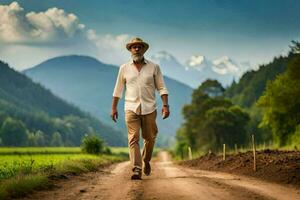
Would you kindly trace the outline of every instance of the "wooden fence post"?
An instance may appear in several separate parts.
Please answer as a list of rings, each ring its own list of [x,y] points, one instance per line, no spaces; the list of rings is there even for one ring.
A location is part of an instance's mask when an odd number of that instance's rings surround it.
[[[256,153],[255,138],[253,133],[252,135],[252,142],[253,156],[253,170],[256,171]]]
[[[235,144],[235,154],[239,153],[238,152],[237,148],[237,144]]]
[[[181,158],[183,161],[184,157],[184,154],[183,149],[182,147],[180,151],[181,153]]]
[[[223,160],[227,159],[226,158],[226,144],[223,144]]]
[[[189,160],[192,160],[192,151],[190,145],[188,148]]]

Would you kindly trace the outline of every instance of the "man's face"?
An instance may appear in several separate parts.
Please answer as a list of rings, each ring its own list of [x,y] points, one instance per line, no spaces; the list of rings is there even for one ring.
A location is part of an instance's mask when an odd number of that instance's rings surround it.
[[[134,44],[136,45],[132,45],[130,49],[131,53],[133,54],[131,55],[143,56],[144,52],[143,53],[144,47],[145,46],[138,44]]]
[[[144,50],[144,46],[139,44],[134,44],[136,45],[132,45],[130,49],[132,56],[131,54],[132,59],[136,62],[140,62],[143,58]]]

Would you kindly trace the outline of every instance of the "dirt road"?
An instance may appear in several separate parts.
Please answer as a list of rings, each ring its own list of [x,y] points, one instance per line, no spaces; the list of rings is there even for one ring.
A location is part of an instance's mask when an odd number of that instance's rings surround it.
[[[73,177],[67,180],[58,182],[58,187],[50,191],[46,191],[38,192],[24,199],[67,200],[65,199],[80,200],[100,199],[133,200],[137,199],[153,200],[157,199],[168,200],[186,199],[209,200],[221,199],[222,200],[230,200],[265,199],[300,200],[300,190],[267,182],[260,181],[256,179],[223,173],[189,169],[172,164],[166,151],[158,154],[158,159],[152,163],[152,175],[148,177],[144,176],[142,180],[130,181],[130,171],[129,162],[120,163],[97,173],[90,173],[79,177]]]

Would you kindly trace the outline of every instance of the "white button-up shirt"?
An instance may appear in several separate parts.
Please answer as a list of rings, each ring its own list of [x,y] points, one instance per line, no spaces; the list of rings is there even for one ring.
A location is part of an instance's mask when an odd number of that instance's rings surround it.
[[[135,65],[133,61],[131,61],[120,66],[118,75],[113,93],[114,97],[122,98],[123,88],[126,87],[125,94],[125,111],[130,110],[134,112],[142,115],[148,114],[153,112],[156,108],[155,90],[159,90],[158,91],[160,95],[168,94],[168,91],[164,83],[163,76],[160,69],[159,65],[156,64],[148,60],[144,59],[144,63],[139,72]],[[139,113],[139,109],[142,113]]]

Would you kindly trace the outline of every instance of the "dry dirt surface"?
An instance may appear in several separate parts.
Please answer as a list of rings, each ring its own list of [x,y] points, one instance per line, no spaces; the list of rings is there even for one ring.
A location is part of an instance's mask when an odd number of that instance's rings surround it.
[[[103,199],[108,200],[112,199],[121,200],[159,200],[175,200],[182,199],[213,200],[217,199],[226,200],[271,199],[294,200],[300,199],[300,191],[292,187],[283,186],[278,184],[266,182],[252,178],[220,172],[216,172],[192,169],[184,166],[179,166],[172,163],[167,152],[160,152],[157,159],[152,162],[152,174],[149,176],[143,176],[143,180],[130,180],[131,171],[129,162],[123,162],[112,166],[102,171],[69,178],[65,180],[61,180],[56,183],[57,186],[50,191],[43,191],[37,192],[24,199],[63,200],[82,200]]]
[[[256,155],[257,159],[257,169],[254,173],[253,168],[253,152],[249,151],[244,153],[239,153],[235,155],[230,155],[226,156],[226,160],[224,161],[221,155],[218,156],[214,154],[208,154],[199,158],[192,160],[180,162],[179,164],[186,167],[190,167],[194,169],[208,170],[215,171],[219,171],[241,175],[252,176],[260,179],[278,183],[290,185],[300,189],[300,151],[290,151],[268,150],[258,151]]]

